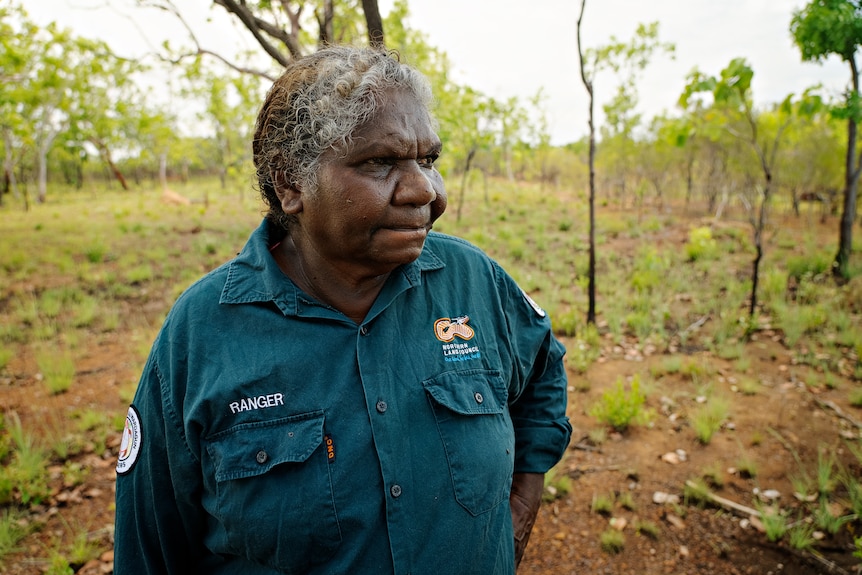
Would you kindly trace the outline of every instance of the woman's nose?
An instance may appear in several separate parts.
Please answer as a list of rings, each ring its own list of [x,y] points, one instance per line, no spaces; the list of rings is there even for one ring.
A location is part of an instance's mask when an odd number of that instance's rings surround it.
[[[416,161],[407,161],[399,169],[400,173],[393,200],[395,204],[406,205],[424,206],[434,201],[437,195],[428,174],[425,173],[430,169],[420,166]]]

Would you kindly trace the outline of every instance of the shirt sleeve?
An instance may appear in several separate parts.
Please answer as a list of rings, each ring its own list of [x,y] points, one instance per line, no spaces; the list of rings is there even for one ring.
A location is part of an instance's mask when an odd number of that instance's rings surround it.
[[[515,473],[545,473],[561,459],[570,441],[572,428],[566,415],[567,401],[567,379],[564,361],[565,348],[553,335],[550,321],[545,312],[518,287],[514,280],[498,268],[498,272],[504,293],[503,299],[508,326],[509,345],[513,356],[513,372],[510,379],[509,409],[515,431]]]
[[[203,556],[201,507],[197,500],[201,491],[200,466],[189,450],[166,388],[167,383],[160,373],[153,352],[147,363],[128,417],[116,483],[115,548],[114,574],[120,575],[164,573],[179,574],[196,572]],[[129,419],[138,429],[129,430]],[[131,440],[139,443],[130,446]]]

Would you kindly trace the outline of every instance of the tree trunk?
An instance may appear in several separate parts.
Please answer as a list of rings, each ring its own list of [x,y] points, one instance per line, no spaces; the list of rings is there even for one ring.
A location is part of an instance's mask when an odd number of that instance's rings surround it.
[[[48,134],[39,147],[37,159],[38,167],[38,186],[37,199],[38,203],[45,203],[47,196],[47,154],[57,134],[58,133]]]
[[[4,146],[5,150],[4,163],[4,168],[7,190],[11,190],[13,197],[17,198],[19,196],[17,186],[17,181],[14,171],[13,152],[13,144],[11,136],[8,130],[4,132]]]
[[[466,188],[467,180],[473,159],[476,152],[476,147],[474,144],[469,151],[465,162],[465,166],[462,178],[461,193],[460,195],[456,212],[456,221],[459,222],[461,221],[462,208],[466,194]]]
[[[595,169],[594,164],[596,148],[595,143],[594,110],[594,100],[592,80],[587,80],[584,64],[583,53],[581,47],[581,27],[586,1],[582,0],[581,9],[577,24],[577,40],[582,81],[588,93],[589,107],[588,125],[589,129],[589,257],[588,280],[588,302],[587,323],[594,325],[596,320],[596,280],[595,275],[596,269],[595,238]]]
[[[754,234],[756,254],[752,264],[752,285],[750,295],[749,317],[753,318],[755,314],[757,305],[757,294],[759,279],[759,266],[763,256],[762,237],[762,230],[756,229]],[[761,215],[765,207],[761,205]]]
[[[852,249],[852,233],[855,216],[857,191],[862,159],[856,161],[857,122],[852,113],[848,119],[848,140],[845,171],[845,186],[842,218],[840,222],[839,247],[833,265],[833,275],[838,279],[844,280],[849,278],[849,262]],[[851,58],[849,62],[851,69],[853,89],[853,94],[859,94],[859,78],[855,58]]]
[[[159,179],[162,190],[164,192],[168,190],[167,171],[167,152],[162,152],[159,156]]]
[[[318,40],[318,45],[322,47],[332,44],[334,35],[333,26],[334,9],[332,0],[324,0],[322,10],[322,14],[317,13],[319,31]]]
[[[377,0],[362,0],[362,5],[365,16],[367,26],[369,43],[372,48],[385,49],[385,40],[382,20],[380,14]]]
[[[128,185],[123,175],[113,161],[111,155],[110,151],[106,144],[97,138],[90,138],[90,142],[98,148],[100,155],[114,177],[120,184],[125,192],[129,190]]]
[[[4,178],[3,187],[0,191],[0,206],[4,205],[3,204],[4,196],[9,193],[10,187],[10,178],[9,171],[4,168]]]
[[[685,202],[686,212],[689,205],[692,193],[693,187],[693,174],[694,154],[691,154],[687,161],[686,178],[686,191]]]

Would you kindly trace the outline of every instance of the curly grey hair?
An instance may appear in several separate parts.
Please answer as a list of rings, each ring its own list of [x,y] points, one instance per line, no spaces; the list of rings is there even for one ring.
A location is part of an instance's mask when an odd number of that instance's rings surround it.
[[[313,54],[293,61],[270,88],[256,121],[253,143],[253,155],[259,190],[268,207],[267,218],[288,230],[295,217],[284,213],[276,193],[276,185],[288,185],[299,188],[305,193],[316,194],[318,184],[317,177],[322,155],[330,149],[343,150],[350,145],[354,131],[373,116],[382,102],[387,90],[398,88],[410,90],[426,108],[431,104],[431,89],[423,75],[413,68],[400,62],[397,55],[369,48],[335,46],[322,49]],[[278,182],[274,181],[273,174],[279,174]]]

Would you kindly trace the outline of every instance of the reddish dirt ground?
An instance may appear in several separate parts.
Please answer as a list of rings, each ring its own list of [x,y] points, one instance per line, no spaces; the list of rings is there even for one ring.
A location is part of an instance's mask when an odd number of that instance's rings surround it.
[[[793,451],[810,468],[817,466],[817,445],[840,447],[843,435],[852,433],[845,422],[815,400],[841,402],[847,394],[809,389],[799,380],[806,368],[793,367],[791,355],[771,338],[747,351],[756,353],[751,370],[759,375],[764,386],[756,395],[741,397],[731,390],[732,383],[721,372],[731,373],[730,365],[719,371],[714,383],[735,398],[731,412],[734,430],[724,429],[706,446],[699,443],[689,425],[668,415],[685,413],[696,405],[691,384],[678,377],[661,385],[674,399],[673,406],[655,418],[653,427],[636,427],[595,447],[588,444],[587,432],[595,427],[595,420],[584,413],[586,407],[597,400],[606,384],[640,371],[661,357],[647,357],[641,361],[612,358],[593,366],[585,376],[570,375],[570,383],[586,378],[592,383],[589,391],[570,396],[570,415],[574,427],[573,442],[563,466],[573,480],[571,494],[542,507],[520,574],[537,575],[589,573],[626,574],[815,574],[828,572],[826,565],[783,544],[773,544],[741,515],[710,505],[677,506],[653,503],[654,492],[676,494],[683,500],[684,483],[714,465],[723,472],[724,486],[716,492],[724,497],[752,508],[754,488],[778,490],[783,505],[794,501],[789,477],[799,469]],[[591,511],[593,496],[630,492],[635,506],[630,510],[615,506],[612,517],[626,519],[624,550],[615,555],[602,550],[598,534],[609,528],[610,518]],[[821,543],[820,552],[838,567],[853,573],[860,560],[852,558],[852,539],[846,531]],[[755,458],[759,469],[755,478],[746,478],[732,471],[743,455]],[[655,538],[633,531],[636,521],[649,521],[659,527]],[[675,465],[664,461],[661,456],[679,449],[686,451],[686,460]],[[715,365],[726,363],[716,358],[708,358]]]
[[[778,490],[785,499],[793,498],[789,476],[796,468],[793,451],[805,462],[817,462],[816,445],[840,446],[842,432],[848,433],[847,423],[816,403],[816,399],[841,402],[847,393],[808,389],[800,380],[805,368],[793,366],[790,353],[769,337],[749,350],[757,353],[751,369],[759,374],[764,387],[755,395],[737,398],[732,409],[733,430],[724,429],[706,446],[698,443],[690,426],[670,414],[683,415],[695,405],[688,380],[666,378],[661,387],[672,401],[663,412],[655,399],[648,403],[658,411],[651,427],[632,427],[623,435],[611,434],[605,442],[592,446],[587,436],[597,423],[584,412],[612,381],[644,371],[661,357],[609,352],[584,375],[570,373],[570,385],[579,389],[589,386],[589,390],[570,393],[570,415],[574,428],[573,441],[562,467],[572,480],[570,493],[543,506],[519,573],[525,575],[590,573],[637,574],[812,574],[825,572],[823,566],[783,545],[769,543],[763,534],[743,521],[744,517],[713,506],[654,504],[653,493],[659,491],[682,496],[684,483],[715,463],[724,471],[725,484],[718,492],[724,497],[751,506],[753,488]],[[106,453],[87,453],[77,460],[92,471],[86,483],[71,490],[63,488],[58,465],[54,470],[54,495],[32,520],[46,525],[24,541],[22,551],[6,561],[6,574],[40,574],[47,566],[46,549],[58,540],[70,539],[76,529],[85,528],[100,549],[99,559],[76,566],[81,574],[110,573],[114,464],[119,438],[111,437]],[[0,386],[0,411],[19,411],[26,419],[37,418],[49,425],[81,406],[121,414],[125,409],[118,398],[120,387],[135,381],[134,362],[124,347],[108,338],[94,343],[90,356],[80,364],[76,383],[69,393],[50,397],[36,379],[32,358],[20,357],[10,364]],[[630,492],[634,503],[630,510],[617,506],[611,516],[627,519],[624,548],[614,555],[602,550],[598,536],[608,527],[611,518],[591,511],[593,496]],[[829,539],[820,547],[826,558],[849,571],[859,562],[852,557],[849,533]],[[744,478],[729,471],[744,454],[758,459],[757,477]],[[719,368],[714,384],[733,394],[720,359],[706,358]],[[655,538],[634,532],[635,521],[649,521],[659,528]],[[664,461],[662,455],[680,449],[687,453],[686,460],[675,465]]]
[[[829,402],[859,422],[862,413],[848,404],[848,389],[859,384],[842,375],[834,388],[813,388],[805,384],[811,368],[799,363],[777,333],[764,329],[746,347],[750,376],[761,383],[757,393],[748,396],[734,390],[736,373],[731,363],[694,349],[686,357],[712,366],[713,372],[697,385],[709,384],[731,399],[730,422],[705,446],[698,442],[687,415],[696,408],[697,384],[677,374],[660,377],[646,405],[656,413],[650,426],[636,426],[596,444],[589,437],[599,424],[586,412],[618,378],[647,373],[667,357],[660,351],[645,356],[636,345],[614,346],[608,338],[599,360],[584,374],[570,373],[570,415],[574,429],[572,443],[560,468],[571,480],[571,491],[542,507],[519,575],[596,574],[686,574],[690,575],[859,573],[860,560],[852,556],[853,533],[847,528],[820,541],[816,546],[826,562],[819,562],[811,555],[794,551],[785,543],[770,543],[746,516],[711,504],[653,502],[656,491],[682,497],[685,481],[702,476],[706,469],[718,470],[724,485],[713,488],[719,496],[751,508],[754,504],[753,489],[778,490],[782,507],[797,509],[790,478],[800,470],[796,457],[810,470],[816,467],[819,446],[834,450],[843,466],[860,478],[862,470],[845,446],[848,436],[859,437],[860,429],[828,407]],[[0,375],[0,413],[17,412],[27,427],[37,422],[45,429],[59,429],[80,409],[102,410],[112,418],[126,414],[122,397],[137,382],[142,342],[132,340],[128,332],[93,335],[86,357],[78,359],[74,386],[64,394],[51,396],[39,380],[35,358],[26,352],[13,358]],[[84,575],[113,572],[112,542],[114,465],[120,437],[116,432],[101,453],[92,444],[73,460],[91,472],[82,486],[64,487],[60,464],[51,468],[53,495],[28,521],[41,527],[23,540],[20,551],[7,557],[1,572],[17,575],[41,574],[48,568],[51,550],[69,545],[75,535],[85,530],[98,550],[96,558],[72,568]],[[141,315],[141,324],[156,330],[165,301],[142,301],[127,313]],[[623,549],[613,554],[602,549],[599,534],[625,518]],[[632,495],[627,509],[617,504],[608,517],[591,510],[594,497]],[[747,478],[734,469],[745,456],[757,460],[757,476]],[[669,464],[662,456],[684,450],[686,460]],[[646,521],[655,527],[653,536],[637,532],[635,525]]]

